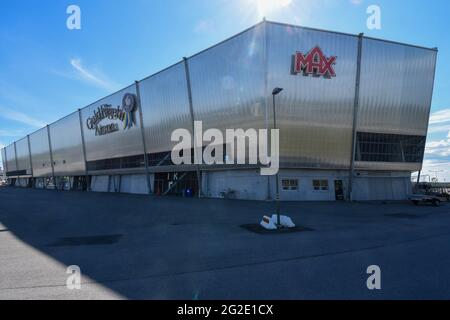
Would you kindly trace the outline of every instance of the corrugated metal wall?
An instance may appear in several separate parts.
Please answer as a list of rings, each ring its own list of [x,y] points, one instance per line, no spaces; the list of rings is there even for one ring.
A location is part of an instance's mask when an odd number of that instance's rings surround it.
[[[187,60],[192,94],[192,116],[190,108],[186,66],[183,61],[139,82],[144,130],[142,134],[138,109],[134,114],[134,127],[123,129],[123,121],[107,120],[122,126],[118,132],[97,136],[95,130],[89,129],[86,122],[104,104],[120,107],[125,93],[137,94],[134,84],[81,110],[81,128],[77,112],[49,126],[55,175],[82,175],[85,171],[85,162],[140,155],[144,154],[144,136],[147,153],[169,152],[175,143],[170,141],[172,131],[179,128],[191,130],[193,120],[203,120],[203,131],[210,128],[225,129],[272,128],[273,119],[271,92],[274,87],[281,87],[285,89],[277,98],[277,117],[280,134],[282,167],[299,168],[347,169],[350,165],[358,46],[358,36],[310,29],[267,22],[262,23]],[[372,132],[425,135],[427,131],[436,55],[435,51],[383,41],[363,38],[360,103],[357,129]],[[327,57],[338,56],[335,66],[336,77],[330,79],[292,74],[293,55],[297,52],[307,53],[318,45]],[[35,177],[45,177],[53,175],[47,127],[30,135],[33,171]],[[26,139],[17,142],[19,169],[30,170],[26,157]],[[5,149],[6,168],[10,172],[17,170],[14,144]],[[391,164],[395,170],[411,170],[411,165]],[[84,133],[86,160],[82,143],[82,133]],[[388,166],[372,168],[390,170]]]
[[[1,150],[2,160],[4,173],[5,175],[8,170],[7,168],[6,157],[6,150],[7,149],[3,148]]]
[[[30,155],[29,151],[28,138],[23,139],[16,142],[16,151],[18,168],[16,169],[19,171],[25,171],[27,175],[31,175],[31,170]]]
[[[386,133],[425,136],[427,133],[434,78],[434,71],[437,53],[436,51],[371,39],[363,39],[363,45],[361,67],[360,97],[357,130],[365,132]]]
[[[50,151],[47,126],[34,133],[30,135],[30,144],[32,157],[33,175],[35,177],[52,177],[52,166],[51,162]]]
[[[8,168],[8,172],[13,172],[18,171],[17,168],[16,156],[15,151],[15,147],[13,143],[5,148],[6,156],[7,161],[6,166]]]
[[[81,132],[78,111],[56,122],[49,126],[50,133],[55,176],[70,176],[83,175],[85,172],[85,163],[83,155]]]
[[[268,97],[271,93],[273,88],[278,87],[285,89],[277,98],[277,119],[280,130],[280,146],[281,162],[284,166],[295,167],[328,168],[346,168],[350,166],[353,111],[354,107],[358,38],[354,36],[306,29],[276,24],[267,24],[268,40],[268,61],[269,88]],[[337,61],[335,67],[336,77],[329,79],[320,77],[291,74],[293,59],[293,55],[297,52],[301,52],[305,55],[318,45],[326,57],[337,56]],[[272,112],[269,120],[273,121]]]
[[[225,129],[266,129],[266,108],[264,95],[266,71],[265,64],[264,35],[264,25],[261,24],[238,35],[231,40],[222,43],[198,54],[188,60],[192,92],[194,121],[202,121],[203,132],[209,129],[220,129],[225,137]],[[210,144],[204,141],[204,145]]]
[[[434,77],[437,55],[437,51],[372,39],[364,38],[363,43],[361,66],[361,76],[357,128],[359,132],[383,133],[422,136],[427,136],[428,125],[433,91]],[[355,162],[356,169],[418,171],[422,169],[422,163],[387,163]]]
[[[140,82],[141,103],[143,115],[144,131],[146,142],[147,153],[151,154],[171,151],[173,147],[176,143],[171,142],[171,135],[174,130],[181,128],[192,131],[192,121],[188,98],[187,84],[184,63],[182,62],[167,69]]]
[[[222,130],[236,128],[246,129],[251,128],[265,128],[265,120],[266,112],[264,102],[264,86],[266,74],[264,60],[264,25],[260,25],[241,34],[229,41],[224,42],[189,59],[189,68],[191,81],[194,113],[194,121],[203,120],[203,129],[216,128]]]

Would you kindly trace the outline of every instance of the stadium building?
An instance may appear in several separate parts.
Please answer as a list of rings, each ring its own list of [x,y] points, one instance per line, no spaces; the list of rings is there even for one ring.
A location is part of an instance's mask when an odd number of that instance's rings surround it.
[[[10,185],[37,188],[164,195],[172,194],[259,200],[274,199],[276,192],[276,176],[261,176],[260,165],[173,165],[170,152],[176,143],[171,141],[172,131],[181,128],[193,131],[194,121],[202,121],[204,129],[273,129],[275,120],[280,132],[280,166],[279,183],[282,200],[314,201],[357,200],[403,200],[411,191],[411,173],[422,169],[434,82],[437,50],[367,37],[264,21],[239,34],[83,108],[45,127],[2,149],[5,173]],[[279,87],[284,90],[274,97],[273,89]]]

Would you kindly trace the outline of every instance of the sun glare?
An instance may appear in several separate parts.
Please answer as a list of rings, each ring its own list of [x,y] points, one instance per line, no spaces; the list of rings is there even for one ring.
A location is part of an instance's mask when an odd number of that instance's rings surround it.
[[[292,0],[246,0],[248,1],[253,5],[255,6],[259,16],[259,18],[262,18],[281,9],[288,7],[292,2]]]

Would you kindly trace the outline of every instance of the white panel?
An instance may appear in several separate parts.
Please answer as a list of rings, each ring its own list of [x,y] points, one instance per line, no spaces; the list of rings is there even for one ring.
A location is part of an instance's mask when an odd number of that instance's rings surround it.
[[[264,92],[266,71],[264,61],[264,28],[262,24],[199,54],[189,59],[189,66],[192,90],[194,118],[197,121],[203,121],[203,130],[214,128],[224,131],[228,129],[266,129],[266,113]]]
[[[358,130],[364,132],[387,133],[426,136],[428,127],[428,121],[431,105],[431,100],[433,89],[435,67],[437,55],[436,51],[371,39],[364,39],[363,45],[361,73],[360,102],[358,121]]]
[[[2,166],[4,173],[5,175],[7,171],[6,160],[6,153],[5,148],[2,148],[1,150],[2,162]]]
[[[147,152],[150,154],[170,151],[176,143],[171,141],[171,135],[174,130],[182,128],[192,131],[192,121],[189,107],[187,85],[184,63],[180,63],[155,75],[140,82],[141,101],[143,114]]]
[[[124,175],[126,176],[122,176],[121,186],[121,190],[119,190],[123,193],[138,194],[149,194],[148,190],[147,177],[146,175]]]
[[[9,172],[13,172],[17,171],[16,157],[15,152],[14,144],[11,144],[5,148],[6,154],[7,164],[6,164],[8,171]]]
[[[31,169],[30,156],[28,142],[28,138],[23,139],[16,142],[16,148],[18,167],[18,171],[26,171],[26,175],[31,175]]]
[[[91,182],[91,190],[94,192],[108,192],[108,187],[109,177],[107,176],[93,176]]]
[[[33,177],[48,177],[52,176],[52,167],[51,163],[50,152],[47,127],[46,127],[30,135],[30,143],[32,159],[33,169]]]
[[[83,175],[85,172],[85,163],[84,163],[80,123],[78,113],[74,113],[58,121],[50,126],[50,131],[52,150],[53,160],[55,164],[54,166],[55,176],[72,176]]]

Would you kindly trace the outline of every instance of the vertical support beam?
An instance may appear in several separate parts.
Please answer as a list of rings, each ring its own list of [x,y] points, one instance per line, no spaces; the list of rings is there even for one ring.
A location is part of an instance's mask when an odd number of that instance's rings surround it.
[[[10,185],[10,181],[8,176],[7,173],[9,172],[8,165],[8,159],[6,146],[3,148],[4,152],[3,154],[5,158],[4,159],[4,163],[5,167],[4,170],[4,177],[6,178],[8,185]]]
[[[264,68],[264,85],[263,100],[265,111],[265,125],[267,132],[270,132],[269,123],[269,108],[270,104],[268,102],[269,97],[268,82],[268,76],[269,78],[268,69],[268,45],[267,24],[265,16],[263,19],[263,52],[264,56],[263,60]],[[267,176],[267,193],[266,200],[272,200],[271,193],[271,176]],[[268,134],[266,143],[268,147],[271,143],[271,140]]]
[[[400,141],[400,147],[401,151],[402,161],[403,162],[405,163],[406,161],[404,149],[403,145],[403,141]]]
[[[353,185],[355,170],[355,157],[356,153],[357,133],[358,118],[359,104],[360,88],[361,70],[361,64],[362,50],[364,35],[363,33],[360,33],[358,39],[357,67],[356,74],[355,92],[353,113],[352,136],[351,156],[350,163],[349,175],[348,184],[348,191],[347,198],[349,201],[353,201]]]
[[[203,190],[203,193],[204,195],[208,196],[209,192],[209,172],[207,171],[203,171],[202,174],[202,187],[205,187],[201,189]]]
[[[136,92],[137,100],[137,105],[139,113],[140,128],[142,140],[143,151],[145,166],[148,190],[149,194],[153,193],[150,179],[149,166],[148,156],[147,152],[147,148],[145,138],[145,134],[143,116],[143,112],[142,108],[141,99],[140,86],[139,81],[135,81]]]
[[[186,57],[183,57],[184,64],[187,84],[188,98],[190,111],[192,128],[192,134],[194,135],[194,122],[195,120],[193,106],[193,102],[191,84],[190,74],[188,60]],[[197,163],[196,168],[197,176],[199,192],[199,198],[203,196],[202,187],[202,181],[201,176],[200,165],[198,164]],[[198,151],[194,142],[194,148],[194,152],[198,152]],[[195,136],[194,139],[195,142]],[[201,145],[200,148],[202,147]]]
[[[52,176],[55,190],[57,189],[55,173],[54,168],[54,163],[52,147],[50,131],[50,127],[48,124],[47,127],[48,141],[49,145],[50,157],[52,172]]]
[[[32,183],[32,187],[34,187],[34,176],[33,163],[32,159],[31,146],[30,137],[31,136],[27,135],[28,147],[29,157],[30,167]]]
[[[14,148],[15,156],[16,170],[18,174],[19,168],[17,154],[16,142],[14,142]],[[18,179],[20,179],[20,175],[17,175]]]
[[[82,148],[83,158],[85,166],[85,178],[87,186],[87,190],[88,192],[91,191],[90,183],[88,173],[88,169],[86,153],[85,139],[83,125],[81,110],[82,109],[78,109],[79,120],[80,126],[80,131],[82,143]]]
[[[5,158],[3,160],[5,166],[6,167],[2,169],[4,169],[5,177],[8,172],[8,167],[7,152],[6,147],[4,147],[3,150],[4,150],[3,155]]]

